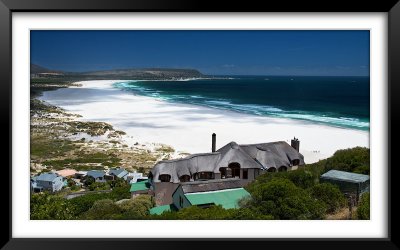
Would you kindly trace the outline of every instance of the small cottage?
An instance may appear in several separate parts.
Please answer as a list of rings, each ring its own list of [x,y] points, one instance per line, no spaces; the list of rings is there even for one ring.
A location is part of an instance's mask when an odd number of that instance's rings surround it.
[[[62,189],[64,185],[64,182],[63,177],[58,175],[54,173],[43,173],[33,179],[34,183],[33,184],[31,179],[31,184],[35,192],[36,191],[47,191],[54,192],[58,191]]]
[[[349,195],[354,194],[358,199],[364,192],[369,192],[370,180],[369,175],[360,174],[342,171],[335,170],[331,170],[321,175],[320,180],[321,183],[328,182],[326,183],[331,183],[338,186],[339,188],[344,194]]]
[[[127,180],[127,179],[129,172],[122,168],[116,168],[118,169],[113,169],[109,170],[106,176],[106,179],[109,180],[114,180],[118,178],[121,179]]]
[[[105,177],[105,172],[100,170],[90,170],[92,171],[88,171],[86,177],[93,177],[96,183],[97,182],[106,182]]]

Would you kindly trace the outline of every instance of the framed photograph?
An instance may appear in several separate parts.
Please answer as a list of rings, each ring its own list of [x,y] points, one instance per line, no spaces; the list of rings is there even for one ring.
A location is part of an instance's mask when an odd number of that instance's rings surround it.
[[[240,6],[232,5],[224,12],[211,13],[186,3],[87,3],[41,1],[34,6],[28,1],[13,3],[4,0],[0,6],[2,42],[1,73],[3,84],[3,107],[9,107],[9,187],[8,235],[4,240],[4,249],[53,248],[56,243],[60,248],[117,247],[177,247],[192,241],[201,246],[248,242],[288,248],[294,244],[314,249],[329,246],[345,248],[363,247],[396,249],[391,198],[391,155],[392,121],[396,121],[392,106],[398,77],[393,69],[399,67],[399,35],[400,5],[395,1],[385,6],[367,6],[346,10],[336,6],[332,12],[308,12],[307,5],[282,6],[277,9],[297,12],[236,12]],[[241,10],[260,10],[255,5]],[[319,5],[313,5],[319,11],[328,11]]]

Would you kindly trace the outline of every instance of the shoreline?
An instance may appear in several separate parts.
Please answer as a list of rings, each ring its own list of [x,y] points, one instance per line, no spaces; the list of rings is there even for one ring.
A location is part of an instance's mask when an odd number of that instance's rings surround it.
[[[136,143],[144,144],[159,143],[171,146],[179,153],[200,153],[211,152],[211,133],[217,133],[217,149],[234,140],[239,144],[247,144],[278,141],[285,141],[289,143],[293,136],[300,139],[300,151],[304,156],[306,163],[312,163],[331,156],[336,150],[349,148],[357,146],[369,147],[369,132],[351,129],[340,128],[289,119],[257,116],[219,109],[214,109],[202,106],[169,102],[150,97],[137,95],[112,87],[112,84],[127,80],[93,80],[73,83],[80,85],[49,91],[45,91],[38,99],[62,108],[69,112],[81,115],[78,119],[82,121],[94,121],[110,123],[116,130],[122,130],[128,134],[124,137],[125,143],[132,147]]]

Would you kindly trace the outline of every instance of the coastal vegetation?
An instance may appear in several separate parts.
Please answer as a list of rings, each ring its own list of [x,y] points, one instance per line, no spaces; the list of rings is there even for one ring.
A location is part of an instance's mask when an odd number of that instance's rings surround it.
[[[365,193],[361,196],[361,200],[357,209],[357,214],[356,212],[357,218],[357,219],[364,220],[369,220],[370,218],[370,195],[369,193]]]
[[[102,122],[84,121],[78,120],[81,116],[66,112],[60,108],[49,104],[34,98],[30,100],[31,108],[31,140],[30,144],[31,156],[31,167],[32,173],[38,173],[51,170],[59,170],[68,167],[78,170],[104,169],[123,166],[129,170],[140,170],[144,172],[155,164],[158,159],[169,159],[174,151],[174,149],[165,145],[160,145],[151,150],[141,145],[130,147],[123,142],[123,137],[126,135],[124,131],[116,130],[109,124]]]

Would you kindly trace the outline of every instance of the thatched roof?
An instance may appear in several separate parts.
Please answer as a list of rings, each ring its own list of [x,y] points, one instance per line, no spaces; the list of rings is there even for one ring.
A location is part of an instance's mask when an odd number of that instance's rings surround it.
[[[239,163],[241,168],[266,169],[273,167],[277,169],[283,166],[290,167],[293,160],[299,160],[300,165],[304,165],[304,157],[287,143],[282,141],[278,142],[256,144],[244,145],[239,145],[235,142],[231,142],[213,153],[194,154],[182,159],[161,161],[156,164],[151,171],[154,182],[159,182],[159,175],[170,175],[171,179],[170,182],[179,183],[179,178],[184,175],[192,176],[196,173],[201,172],[208,172],[219,173],[221,168],[228,167],[229,164],[234,162]]]
[[[263,168],[267,169],[272,167],[277,169],[282,166],[290,167],[293,160],[299,160],[299,165],[304,165],[304,159],[303,155],[298,152],[292,147],[287,143],[283,141],[277,141],[279,142],[264,143],[258,144],[240,145],[241,148],[252,158],[257,160],[261,165],[262,163]]]
[[[194,154],[182,159],[170,160],[165,161],[161,161],[156,164],[151,171],[151,173],[155,182],[159,182],[159,175],[171,175],[171,178],[170,182],[178,183],[181,176],[186,175],[192,176],[194,174],[198,172],[212,172],[219,173],[218,168],[216,171],[215,168],[220,158],[220,153],[207,153],[203,154]]]
[[[216,169],[219,171],[219,168],[223,167],[227,167],[231,163],[236,162],[240,164],[241,168],[255,168],[260,169],[262,166],[256,161],[248,154],[236,143],[235,142],[231,142],[226,145],[217,151],[221,153],[221,160],[220,160]]]

